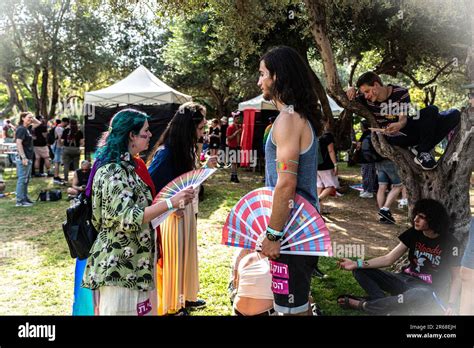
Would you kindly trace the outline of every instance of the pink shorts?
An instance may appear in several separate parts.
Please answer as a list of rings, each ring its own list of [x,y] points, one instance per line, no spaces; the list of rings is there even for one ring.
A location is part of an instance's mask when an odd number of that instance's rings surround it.
[[[39,146],[34,146],[34,151],[36,158],[40,158],[49,159],[50,157],[49,150],[47,146],[37,147]]]
[[[333,174],[333,170],[331,169],[329,170],[318,170],[317,175],[317,187],[320,188],[326,188],[331,187],[338,188],[339,186],[338,177]]]

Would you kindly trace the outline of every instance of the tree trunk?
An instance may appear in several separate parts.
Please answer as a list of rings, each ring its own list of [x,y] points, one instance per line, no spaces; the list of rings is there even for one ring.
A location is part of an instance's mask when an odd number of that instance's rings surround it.
[[[42,80],[41,85],[40,106],[40,114],[45,117],[47,117],[48,113],[48,91],[49,71],[48,66],[46,63],[42,68]]]
[[[34,71],[33,80],[31,86],[31,90],[35,105],[35,113],[37,117],[41,112],[40,107],[40,99],[38,93],[38,82],[40,70],[39,66],[35,65],[34,67]]]
[[[402,180],[407,187],[410,202],[409,211],[411,212],[414,202],[422,198],[433,198],[443,203],[452,218],[455,236],[465,244],[470,221],[469,186],[469,180],[474,164],[474,143],[472,135],[474,131],[474,110],[471,108],[463,112],[461,124],[447,148],[436,169],[431,171],[424,171],[414,163],[412,155],[405,149],[390,146],[382,135],[378,134],[372,140],[376,150],[396,163]],[[367,119],[375,126],[376,122],[371,112],[362,105],[356,102],[350,102],[341,87],[331,46],[327,34],[326,27],[325,0],[305,0],[311,19],[311,31],[322,58],[329,92],[346,108],[359,114]]]
[[[220,119],[221,117],[225,115],[225,111],[226,107],[224,97],[218,90],[211,86],[209,89],[210,93],[214,99],[216,103],[216,118]]]
[[[9,96],[9,101],[7,105],[4,109],[0,111],[0,117],[4,117],[11,113],[12,110],[15,105],[18,106],[20,110],[22,110],[20,101],[17,92],[15,88],[15,84],[11,73],[5,73],[3,76],[4,80],[5,78],[5,83],[7,87]]]
[[[333,132],[335,139],[336,151],[343,151],[347,150],[351,147],[352,143],[351,133],[352,131],[353,113],[345,109],[334,122]]]
[[[53,65],[52,72],[52,91],[51,106],[49,111],[49,115],[48,119],[53,119],[56,111],[56,107],[59,99],[59,85],[58,72],[56,67],[54,63]]]

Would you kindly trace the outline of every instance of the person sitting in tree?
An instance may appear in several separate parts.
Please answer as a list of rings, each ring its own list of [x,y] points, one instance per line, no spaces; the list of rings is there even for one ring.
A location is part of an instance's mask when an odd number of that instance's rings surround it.
[[[409,89],[395,85],[384,85],[380,77],[375,73],[370,71],[361,75],[356,83],[358,94],[354,87],[350,87],[346,93],[349,99],[359,101],[371,111],[390,144],[408,148],[415,156],[414,161],[425,170],[432,170],[438,165],[431,152],[437,144],[453,130],[460,121],[460,112],[454,108],[440,115],[437,107],[433,105],[416,111],[416,115],[409,113],[412,110]]]

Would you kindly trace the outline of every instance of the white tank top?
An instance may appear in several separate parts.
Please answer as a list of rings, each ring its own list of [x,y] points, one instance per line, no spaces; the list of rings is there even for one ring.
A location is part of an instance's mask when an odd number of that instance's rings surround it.
[[[245,267],[242,267],[243,263],[242,260],[238,268],[239,276],[238,293],[237,291],[238,296],[259,299],[269,299],[273,300],[272,283],[272,277],[270,273],[270,268],[268,258],[263,258]]]

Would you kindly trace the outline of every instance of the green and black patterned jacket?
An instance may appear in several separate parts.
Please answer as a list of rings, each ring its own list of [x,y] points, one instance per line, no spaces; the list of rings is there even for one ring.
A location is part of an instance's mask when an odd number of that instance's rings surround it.
[[[152,290],[154,286],[154,234],[149,224],[142,224],[144,213],[144,209],[152,203],[152,195],[148,187],[136,173],[132,164],[122,160],[121,165],[114,163],[107,164],[99,168],[95,175],[92,188],[93,224],[99,234],[92,248],[83,277],[82,287],[96,289],[102,286],[115,286],[144,291]]]

